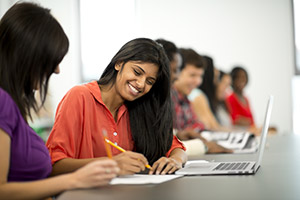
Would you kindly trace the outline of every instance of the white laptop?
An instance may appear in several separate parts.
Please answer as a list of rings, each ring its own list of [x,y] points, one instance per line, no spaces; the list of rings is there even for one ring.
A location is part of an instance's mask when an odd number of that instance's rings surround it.
[[[229,132],[209,131],[203,131],[200,135],[208,141],[214,141],[220,145],[226,148],[234,150],[233,151],[233,153],[255,153],[258,148],[258,142],[253,133],[252,133],[245,131]]]
[[[183,175],[227,175],[231,174],[235,175],[244,174],[255,174],[259,168],[261,163],[265,146],[269,125],[273,103],[273,96],[270,96],[269,98],[266,112],[264,122],[262,129],[261,137],[258,150],[256,154],[256,161],[245,161],[223,162],[210,162],[206,163],[200,162],[194,162],[187,165],[183,168],[175,172],[176,174]]]

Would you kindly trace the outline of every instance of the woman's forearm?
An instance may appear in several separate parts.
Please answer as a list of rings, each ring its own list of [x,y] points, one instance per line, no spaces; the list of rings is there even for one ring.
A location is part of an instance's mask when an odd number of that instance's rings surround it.
[[[5,183],[0,185],[0,199],[44,199],[48,197],[53,196],[60,193],[64,191],[72,188],[71,177],[71,175],[62,175],[64,176],[55,177],[38,181],[26,182],[17,182]]]
[[[185,164],[187,160],[187,156],[184,150],[180,148],[176,148],[171,152],[169,157],[175,159],[183,164]]]
[[[55,176],[57,175],[64,174],[68,173],[73,172],[78,169],[89,163],[93,161],[103,159],[101,158],[96,158],[82,159],[67,158],[60,160],[53,164],[53,168],[52,171],[51,176]]]

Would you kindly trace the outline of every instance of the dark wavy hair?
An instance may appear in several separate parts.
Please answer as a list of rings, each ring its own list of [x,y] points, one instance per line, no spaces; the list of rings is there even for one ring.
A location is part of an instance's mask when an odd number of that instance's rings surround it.
[[[180,71],[181,71],[185,68],[187,64],[193,65],[198,68],[203,68],[205,70],[206,67],[204,62],[203,61],[203,57],[194,50],[190,48],[179,48],[179,52],[181,56],[182,60],[181,66],[180,67]]]
[[[130,127],[135,145],[136,151],[143,154],[148,160],[151,165],[158,159],[166,154],[171,147],[173,135],[172,132],[172,118],[173,114],[170,93],[170,72],[169,61],[162,46],[153,40],[145,38],[138,38],[128,42],[118,51],[109,64],[98,81],[98,85],[111,85],[115,84],[118,71],[115,70],[115,65],[119,63],[123,63],[121,71],[125,64],[130,61],[138,61],[146,63],[151,63],[157,65],[159,69],[155,83],[147,94],[133,101],[126,101],[125,104],[127,106],[130,118]]]
[[[208,99],[210,108],[213,113],[216,114],[216,108],[218,104],[218,101],[216,97],[216,86],[214,82],[214,76],[215,78],[214,71],[214,65],[213,60],[211,57],[207,56],[203,56],[206,65],[206,69],[204,73],[203,80],[202,84],[199,86],[199,90],[200,89],[204,92]]]
[[[178,52],[179,54],[178,49],[174,43],[161,38],[156,40],[154,40],[158,43],[162,45],[168,58],[170,62],[174,60],[174,54],[175,56]]]
[[[224,107],[222,108],[227,111],[228,113],[229,111],[229,110],[226,104],[225,100],[221,100],[217,99],[217,95],[216,97],[217,105],[218,106]],[[225,75],[231,76],[230,75],[229,73],[228,75],[228,73],[221,70],[219,70],[219,74],[220,73],[218,78],[218,82],[221,82]],[[215,114],[216,118],[217,118],[216,112]]]
[[[51,75],[62,60],[68,50],[69,42],[67,37],[62,28],[55,18],[51,15],[49,10],[32,3],[16,3],[5,13],[0,22],[0,87],[9,93],[18,106],[23,117],[27,122],[27,117],[32,118],[30,113],[31,107],[36,113],[43,104],[44,104],[47,92],[49,79]],[[38,86],[42,105],[38,105],[33,93]]]

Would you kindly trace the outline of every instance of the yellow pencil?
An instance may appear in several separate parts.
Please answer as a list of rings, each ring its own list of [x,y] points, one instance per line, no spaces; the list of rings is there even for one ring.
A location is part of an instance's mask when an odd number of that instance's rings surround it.
[[[111,158],[112,158],[112,155],[110,147],[107,142],[105,142],[107,140],[108,140],[107,137],[107,131],[104,129],[103,128],[102,132],[104,139],[105,140],[104,143],[105,143],[105,147],[107,154],[108,157]]]
[[[116,148],[117,149],[122,152],[125,152],[126,150],[122,148],[119,146],[118,146],[106,138],[105,137],[105,141],[109,144]],[[146,165],[145,165],[148,169],[152,169],[150,165],[148,164]]]

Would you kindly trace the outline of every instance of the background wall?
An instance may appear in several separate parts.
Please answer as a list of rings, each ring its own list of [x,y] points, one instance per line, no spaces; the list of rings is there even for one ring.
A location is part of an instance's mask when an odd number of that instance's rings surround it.
[[[276,125],[280,132],[290,131],[292,126],[292,119],[291,80],[294,71],[293,40],[292,24],[291,1],[287,0],[200,0],[190,0],[186,1],[178,0],[153,0],[149,1],[137,0],[138,6],[137,10],[139,22],[141,29],[141,35],[152,38],[157,38],[162,37],[175,42],[180,47],[192,47],[200,53],[209,55],[213,57],[217,67],[229,71],[234,64],[241,64],[248,70],[250,77],[250,81],[245,93],[250,97],[255,119],[258,124],[262,123],[268,95],[271,94],[275,95],[271,124]]]
[[[136,0],[137,28],[131,31],[137,32],[140,37],[149,37],[153,39],[162,38],[173,41],[179,47],[192,47],[200,53],[212,56],[218,68],[228,71],[236,64],[243,65],[249,72],[250,80],[246,93],[250,99],[257,124],[262,125],[268,95],[272,93],[275,97],[274,107],[270,124],[277,126],[280,132],[290,132],[292,128],[292,115],[291,80],[293,75],[294,65],[291,1],[287,0],[174,0]],[[55,109],[61,97],[73,86],[80,83],[81,77],[80,65],[81,65],[79,32],[79,0],[39,0],[40,4],[51,9],[53,14],[60,21],[70,40],[70,51],[61,64],[61,72],[59,76],[54,75],[50,81],[50,99]],[[8,9],[3,7],[10,6],[14,1],[0,0],[0,16]],[[107,38],[113,42],[115,38]]]

